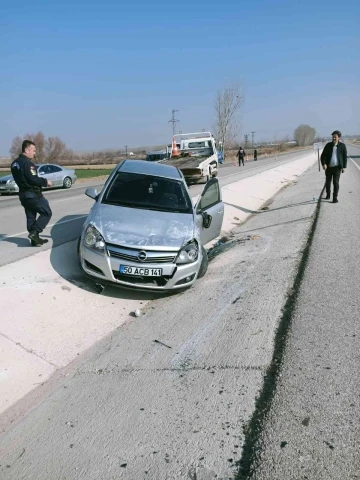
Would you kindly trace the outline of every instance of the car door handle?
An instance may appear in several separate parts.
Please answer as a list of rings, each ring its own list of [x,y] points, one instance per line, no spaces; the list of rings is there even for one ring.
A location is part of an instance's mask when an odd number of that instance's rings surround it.
[[[224,210],[222,209],[217,212],[219,215],[222,214],[223,214]]]

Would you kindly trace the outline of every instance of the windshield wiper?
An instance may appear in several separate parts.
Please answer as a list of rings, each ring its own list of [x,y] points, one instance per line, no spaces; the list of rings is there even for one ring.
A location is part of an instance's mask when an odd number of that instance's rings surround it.
[[[116,201],[103,200],[103,202],[102,203],[111,205],[124,207],[135,208],[141,208],[138,204],[132,203],[114,202]]]

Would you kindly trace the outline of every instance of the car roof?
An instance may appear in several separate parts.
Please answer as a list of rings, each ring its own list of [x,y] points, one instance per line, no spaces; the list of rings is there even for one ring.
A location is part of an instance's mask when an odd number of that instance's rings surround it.
[[[168,165],[161,164],[154,162],[149,162],[141,160],[126,160],[118,166],[118,170],[128,173],[135,173],[142,174],[151,175],[169,178],[176,179],[180,179],[182,178],[179,171],[176,167]]]
[[[61,165],[50,163],[37,163],[36,165],[37,167],[48,166],[56,166],[63,169],[64,167],[59,166]]]

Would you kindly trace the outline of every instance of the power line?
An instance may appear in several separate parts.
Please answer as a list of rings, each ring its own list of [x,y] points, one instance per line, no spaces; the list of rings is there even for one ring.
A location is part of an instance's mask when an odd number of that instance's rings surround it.
[[[252,138],[252,148],[254,148],[254,137],[256,132],[254,131],[251,132]]]
[[[179,111],[175,109],[173,109],[172,112],[172,117],[170,121],[169,119],[169,123],[172,123],[173,125],[173,135],[177,134],[176,133],[176,123],[180,121],[176,119],[175,118],[175,113]]]

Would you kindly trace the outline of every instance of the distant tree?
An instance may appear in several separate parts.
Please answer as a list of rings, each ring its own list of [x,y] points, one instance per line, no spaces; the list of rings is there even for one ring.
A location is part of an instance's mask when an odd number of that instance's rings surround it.
[[[57,137],[50,137],[46,140],[44,149],[45,153],[46,161],[50,163],[53,163],[61,159],[66,151],[66,144],[63,142]]]
[[[216,136],[217,141],[222,143],[224,151],[234,143],[237,135],[238,128],[236,118],[243,104],[244,96],[241,85],[237,83],[233,83],[219,90],[216,95],[214,104],[215,114],[214,132]]]
[[[13,139],[12,145],[10,149],[10,153],[12,158],[16,158],[21,152],[21,148],[23,140],[27,139],[33,141],[36,146],[36,159],[35,159],[37,163],[43,163],[48,162],[53,163],[59,160],[65,156],[65,154],[69,152],[66,148],[66,144],[57,137],[50,137],[46,139],[45,135],[41,131],[34,134],[27,134],[22,137],[18,136]]]
[[[298,145],[301,146],[305,146],[309,145],[313,143],[316,135],[316,130],[312,127],[308,125],[304,124],[301,124],[295,129],[294,134],[294,138]]]

